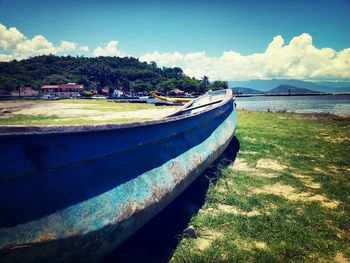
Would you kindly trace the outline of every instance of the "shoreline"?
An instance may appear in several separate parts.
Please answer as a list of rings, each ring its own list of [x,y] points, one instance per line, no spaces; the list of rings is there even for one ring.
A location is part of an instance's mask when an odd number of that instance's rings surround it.
[[[348,93],[338,93],[326,92],[324,93],[290,93],[292,94],[284,93],[256,93],[248,94],[250,93],[244,94],[234,94],[235,97],[284,97],[288,97],[309,96],[350,96],[350,92]],[[42,100],[41,96],[7,96],[2,95],[1,97],[0,95],[0,101],[4,101],[9,100],[9,101],[14,100]],[[75,99],[78,100],[92,100],[95,98],[78,98],[80,99]],[[60,99],[63,100],[72,100],[69,98],[63,98],[65,99]]]
[[[114,103],[108,101],[82,100],[41,101],[35,100],[31,101],[27,100],[18,100],[14,101],[0,101],[0,126],[26,125],[30,126],[37,125],[79,125],[84,124],[89,125],[140,121],[143,120],[158,119],[166,116],[177,110],[178,107],[171,107],[167,106],[161,107],[156,107],[152,104]],[[268,108],[265,110],[253,110],[240,108],[238,103],[238,111],[256,113],[280,113],[289,114],[297,118],[337,120],[350,120],[350,113],[311,112],[300,112],[284,110],[271,110]]]

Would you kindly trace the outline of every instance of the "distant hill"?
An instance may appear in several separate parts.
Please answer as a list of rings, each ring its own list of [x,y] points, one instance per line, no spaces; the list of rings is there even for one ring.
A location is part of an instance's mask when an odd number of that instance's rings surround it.
[[[279,86],[275,88],[268,91],[268,93],[284,93],[301,94],[305,94],[318,92],[319,91],[309,90],[311,89],[300,88],[289,85],[279,85]]]
[[[346,93],[350,92],[350,82],[317,82],[318,86],[319,84],[321,88],[320,87],[319,91],[326,92],[337,92]]]
[[[4,94],[8,93],[15,92],[21,87],[31,87],[38,90],[44,85],[54,85],[70,83],[82,84],[85,90],[95,91],[102,93],[102,88],[107,88],[110,94],[116,89],[121,90],[127,93],[139,93],[150,94],[150,92],[156,90],[159,92],[166,93],[171,91],[175,88],[191,93],[201,94],[210,89],[216,89],[227,88],[227,83],[223,81],[215,81],[211,84],[208,79],[203,78],[203,81],[185,75],[182,69],[178,67],[171,68],[165,67],[159,68],[155,62],[146,63],[132,57],[98,57],[42,55],[18,61],[0,62],[0,93]]]
[[[242,81],[233,81],[229,83],[231,87],[237,86],[254,89],[262,91],[268,91],[277,87],[281,85],[288,85],[293,86],[299,88],[304,88],[312,90],[319,90],[320,86],[320,85],[310,82],[298,80],[278,79],[264,80],[256,79],[258,80]]]
[[[324,92],[350,92],[350,82],[315,82],[306,81],[291,79],[280,79],[262,80],[256,79],[258,80],[242,81],[230,81],[229,84],[230,87],[240,87],[253,89],[265,92],[275,88],[281,85],[289,85],[298,88],[303,89],[307,89],[315,91]]]
[[[326,87],[341,88],[349,88],[350,86],[350,82],[317,82],[316,84]]]
[[[264,92],[255,89],[240,87],[233,87],[232,89],[234,93],[251,94],[261,94]]]

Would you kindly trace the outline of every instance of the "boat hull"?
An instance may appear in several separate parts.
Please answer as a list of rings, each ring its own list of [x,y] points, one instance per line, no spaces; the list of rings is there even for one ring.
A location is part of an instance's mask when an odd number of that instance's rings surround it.
[[[158,105],[184,105],[184,104],[189,102],[196,98],[194,97],[172,97],[160,96],[154,93],[152,95],[154,96],[155,100],[155,104]]]
[[[97,261],[116,247],[172,201],[212,163],[221,155],[233,137],[237,119],[234,105],[232,99],[212,110],[184,118],[175,116],[169,122],[158,122],[141,125],[143,133],[139,135],[140,126],[126,126],[121,129],[110,129],[99,131],[37,134],[39,135],[3,136],[0,140],[2,146],[0,151],[22,150],[14,154],[19,158],[24,157],[23,163],[18,159],[18,169],[5,164],[1,175],[0,194],[0,209],[7,212],[0,216],[0,259],[5,262],[86,261]],[[10,162],[14,155],[9,153],[6,160]],[[112,138],[119,138],[116,143]],[[94,144],[95,140],[101,143]],[[18,147],[13,147],[16,142]]]
[[[154,104],[157,106],[179,106],[184,105],[184,102],[179,102],[171,100],[168,100],[160,99],[156,97],[154,99]]]

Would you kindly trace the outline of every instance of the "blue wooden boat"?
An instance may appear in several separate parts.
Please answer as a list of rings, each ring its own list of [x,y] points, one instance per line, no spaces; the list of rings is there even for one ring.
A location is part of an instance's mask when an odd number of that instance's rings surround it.
[[[221,155],[233,137],[237,121],[233,96],[231,89],[209,93],[188,103],[171,116],[158,120],[133,123],[87,126],[32,126],[0,127],[0,262],[87,262],[94,262],[110,252],[166,206],[184,190],[202,172]]]

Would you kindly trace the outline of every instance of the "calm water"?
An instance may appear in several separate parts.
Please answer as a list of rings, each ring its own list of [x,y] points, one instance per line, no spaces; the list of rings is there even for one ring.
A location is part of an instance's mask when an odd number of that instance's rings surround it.
[[[310,113],[314,112],[319,113],[347,114],[350,114],[350,95],[345,96],[334,96],[328,95],[326,96],[287,96],[269,97],[265,96],[251,97],[238,97],[236,100],[238,110],[239,109],[243,109],[255,111],[284,111],[302,113]]]

